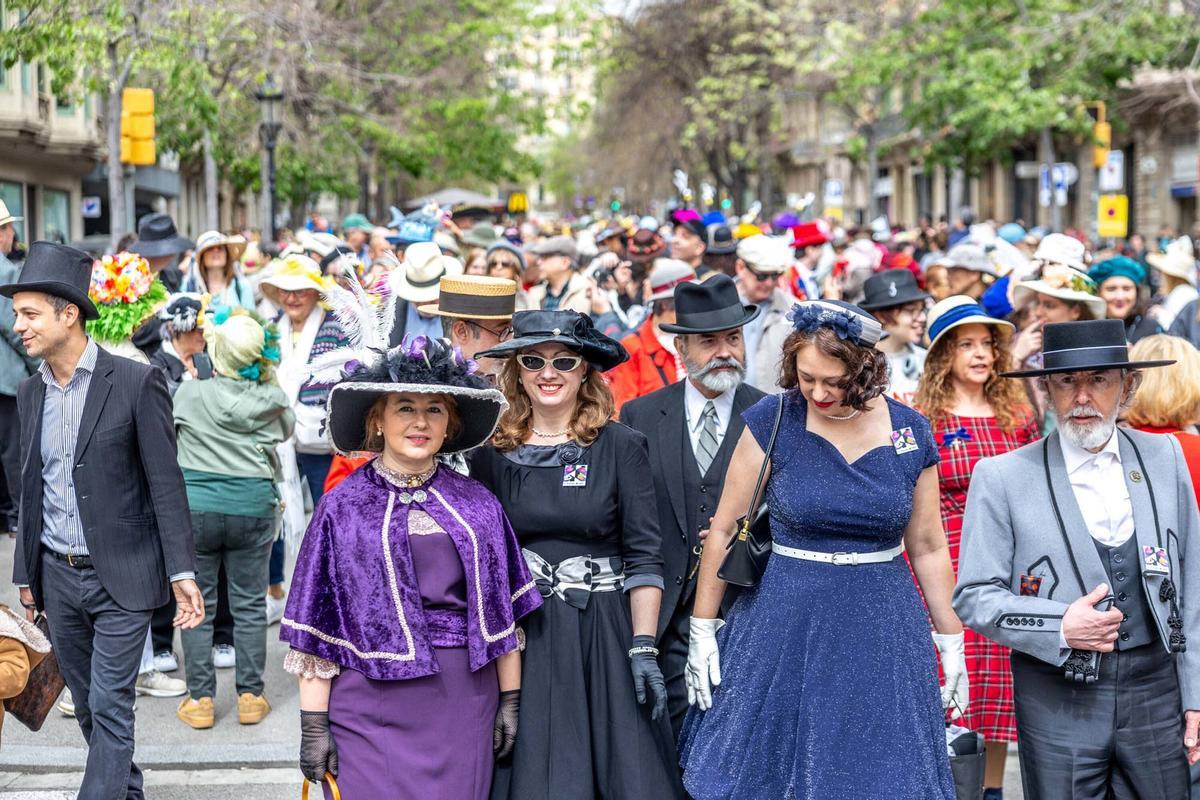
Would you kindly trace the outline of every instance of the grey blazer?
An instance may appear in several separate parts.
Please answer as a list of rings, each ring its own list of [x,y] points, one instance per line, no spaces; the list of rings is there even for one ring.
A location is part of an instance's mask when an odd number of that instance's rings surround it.
[[[1000,456],[980,461],[973,472],[965,514],[954,608],[965,624],[994,641],[1058,666],[1065,661],[1070,651],[1060,648],[1061,619],[1069,604],[1109,579],[1077,504],[1067,476],[1057,431],[1047,438]],[[1200,514],[1180,444],[1174,436],[1125,430],[1118,432],[1121,463],[1131,499],[1138,549],[1159,547],[1149,486],[1153,486],[1163,547],[1167,548],[1170,574],[1177,588],[1185,632],[1192,645],[1180,657],[1178,670],[1184,709],[1200,709],[1200,546]],[[1148,572],[1144,555],[1141,562],[1130,567],[1139,569],[1163,646],[1167,649],[1169,604],[1158,597],[1165,575]],[[1052,482],[1067,533],[1065,542],[1054,513],[1043,460],[1047,454]],[[1145,476],[1126,434],[1135,441],[1145,463]]]

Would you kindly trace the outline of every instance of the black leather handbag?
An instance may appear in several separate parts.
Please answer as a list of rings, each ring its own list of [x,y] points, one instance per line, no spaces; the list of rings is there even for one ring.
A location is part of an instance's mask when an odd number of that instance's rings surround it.
[[[763,459],[747,513],[737,521],[737,532],[727,545],[727,551],[717,575],[727,583],[742,587],[749,588],[757,585],[765,568],[772,549],[772,540],[769,521],[768,504],[760,498],[764,490],[764,477],[779,432],[785,396],[781,394],[772,432]]]

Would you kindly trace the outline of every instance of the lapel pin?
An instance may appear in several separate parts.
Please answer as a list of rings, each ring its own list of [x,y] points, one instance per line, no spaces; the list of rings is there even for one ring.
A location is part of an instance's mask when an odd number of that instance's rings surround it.
[[[1141,473],[1137,470],[1130,471],[1130,477],[1133,482],[1138,483],[1142,481],[1143,477]]]

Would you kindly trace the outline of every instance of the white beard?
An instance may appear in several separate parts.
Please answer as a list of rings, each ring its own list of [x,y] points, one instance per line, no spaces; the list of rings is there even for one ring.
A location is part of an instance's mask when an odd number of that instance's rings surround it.
[[[1084,450],[1093,451],[1105,445],[1109,440],[1115,431],[1118,409],[1114,409],[1111,415],[1102,417],[1101,421],[1088,424],[1077,424],[1072,417],[1058,418],[1060,432],[1069,442]]]

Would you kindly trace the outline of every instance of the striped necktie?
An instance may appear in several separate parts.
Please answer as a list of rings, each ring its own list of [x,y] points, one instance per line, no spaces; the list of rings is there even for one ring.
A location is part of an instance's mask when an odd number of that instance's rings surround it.
[[[699,470],[702,477],[706,474],[713,461],[720,446],[717,430],[717,416],[714,403],[709,399],[701,415],[701,421],[702,425],[697,445],[696,457]]]

